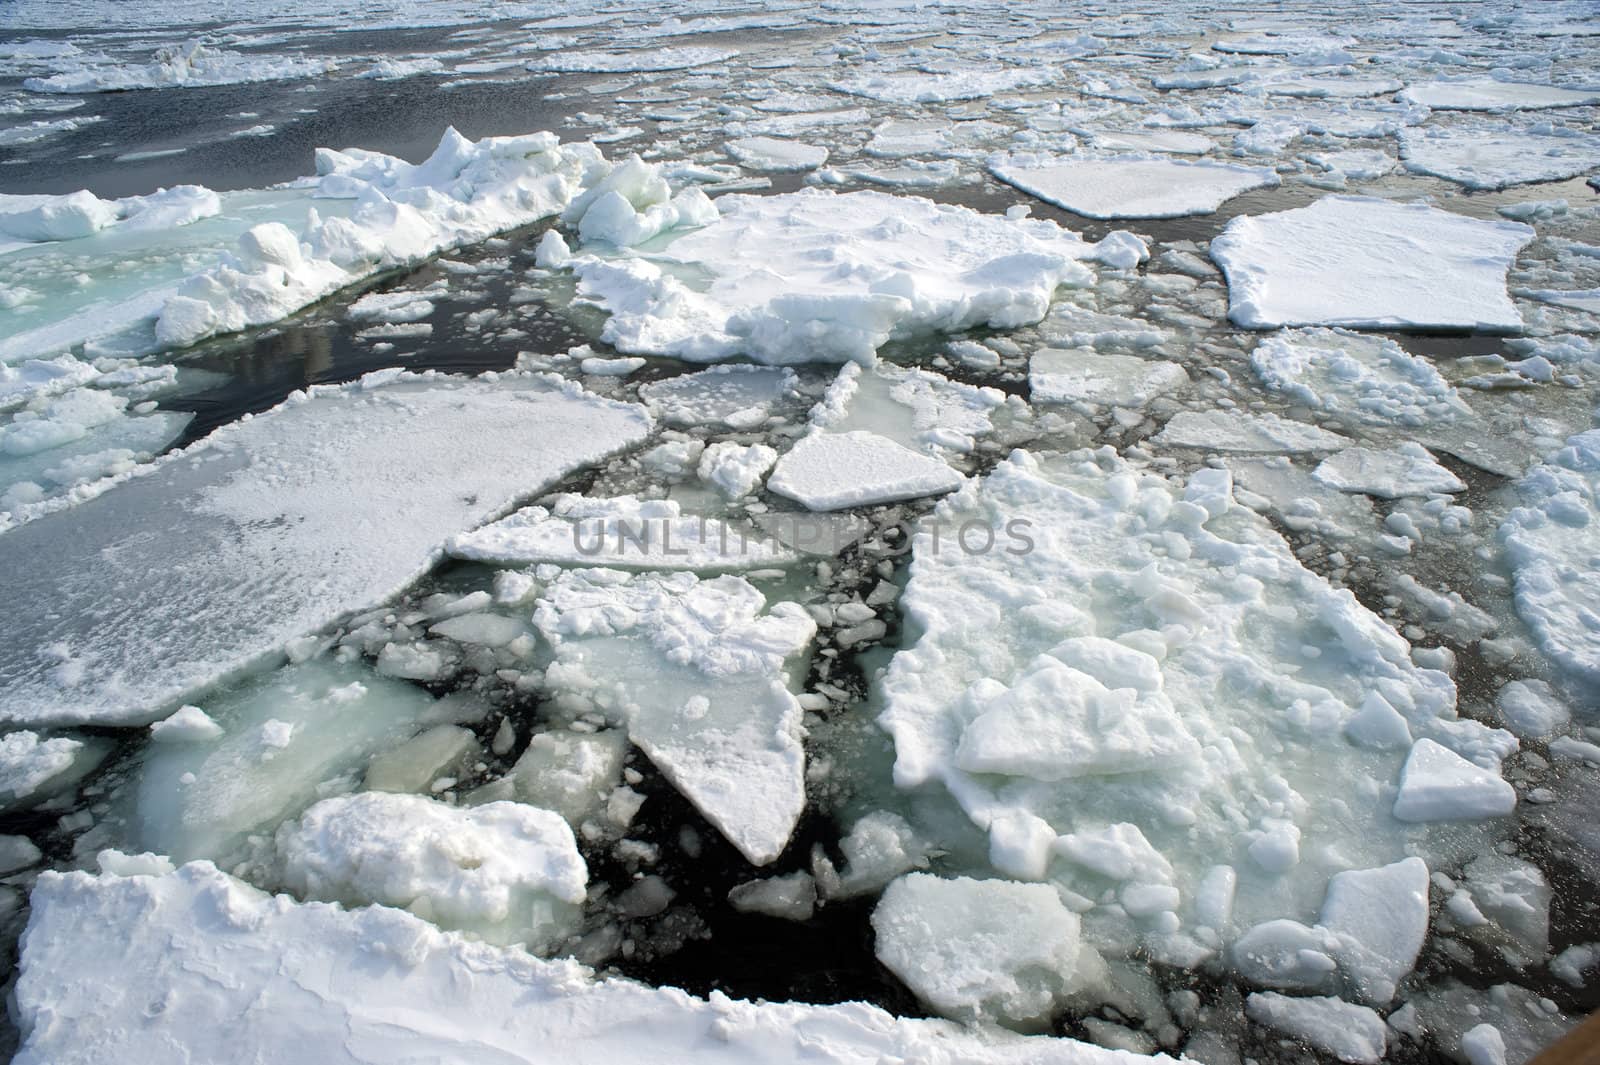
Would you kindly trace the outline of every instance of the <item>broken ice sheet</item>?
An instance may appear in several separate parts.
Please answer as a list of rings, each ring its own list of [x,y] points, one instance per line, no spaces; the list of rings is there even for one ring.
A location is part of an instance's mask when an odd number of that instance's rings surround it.
[[[801,707],[791,689],[790,671],[815,634],[815,622],[799,605],[783,602],[767,607],[765,597],[744,579],[730,575],[703,580],[690,573],[632,575],[615,570],[587,569],[556,574],[535,603],[534,623],[555,649],[546,684],[570,713],[596,710],[620,726],[673,784],[754,865],[770,864],[782,852],[805,805],[804,752],[801,742]]]
[[[14,605],[0,620],[0,720],[18,723],[138,724],[158,718],[185,695],[271,658],[289,641],[396,592],[435,561],[446,538],[503,512],[511,502],[544,489],[559,477],[644,439],[651,421],[640,407],[607,401],[536,376],[511,374],[469,379],[385,371],[348,386],[313,388],[266,413],[221,429],[199,445],[87,502],[6,532],[0,566]]]

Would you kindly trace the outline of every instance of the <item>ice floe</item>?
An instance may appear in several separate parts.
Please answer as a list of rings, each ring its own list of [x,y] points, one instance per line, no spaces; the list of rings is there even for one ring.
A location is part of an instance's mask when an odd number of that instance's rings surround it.
[[[766,485],[771,492],[797,501],[811,510],[824,511],[878,504],[945,493],[961,485],[963,477],[940,460],[919,453],[880,434],[862,429],[848,432],[824,432],[807,435],[780,458]]]
[[[149,63],[127,65],[114,61],[68,59],[60,73],[24,79],[23,87],[34,92],[57,93],[92,93],[226,85],[313,77],[327,72],[333,64],[329,60],[298,56],[255,55],[213,48],[196,40],[182,45],[164,45],[158,48]]]
[[[1296,403],[1331,415],[1374,425],[1421,426],[1470,417],[1470,409],[1429,360],[1412,355],[1388,338],[1366,336],[1342,330],[1292,330],[1264,337],[1251,353],[1251,365],[1265,386]]]
[[[1468,78],[1464,79],[1413,83],[1398,95],[1400,100],[1438,110],[1493,111],[1574,107],[1600,104],[1600,90],[1582,90],[1535,83],[1487,78]]]
[[[1595,552],[1595,531],[1600,519],[1600,429],[1573,436],[1566,445],[1530,471],[1517,487],[1523,505],[1510,512],[1499,532],[1514,573],[1516,608],[1552,660],[1589,683],[1600,683],[1600,571]]]
[[[981,325],[1006,329],[1042,319],[1058,286],[1083,286],[1094,276],[1083,260],[1144,255],[1116,236],[1092,245],[1051,222],[1003,218],[921,199],[870,192],[839,194],[815,189],[775,196],[727,195],[715,202],[716,221],[678,233],[657,250],[578,254],[565,264],[577,275],[579,296],[610,313],[601,337],[622,351],[708,362],[744,355],[762,363],[872,361],[878,348],[892,338],[933,331],[953,332]]]
[[[1250,452],[1289,453],[1337,450],[1350,444],[1348,438],[1318,427],[1270,413],[1254,414],[1221,410],[1187,411],[1176,413],[1152,439],[1155,443],[1171,447],[1183,447],[1222,452]]]
[[[752,169],[777,172],[800,172],[813,170],[827,162],[829,152],[827,148],[790,140],[768,137],[739,138],[727,142],[726,149],[731,156],[742,165]]]
[[[1362,447],[1349,447],[1323,460],[1312,473],[1317,480],[1341,491],[1364,493],[1386,499],[1465,491],[1466,484],[1440,464],[1426,448],[1413,442],[1405,442],[1390,450],[1379,450]]]
[[[1039,403],[1081,403],[1100,406],[1141,407],[1157,396],[1179,389],[1189,382],[1187,372],[1177,363],[1122,354],[1096,352],[1091,349],[1063,349],[1045,348],[1033,353],[1029,363],[1029,381],[1033,401]]]
[[[1231,321],[1245,328],[1264,329],[1295,325],[1324,324],[1360,328],[1430,328],[1520,331],[1523,321],[1505,289],[1506,273],[1520,250],[1534,238],[1534,230],[1520,223],[1481,221],[1419,203],[1404,204],[1370,197],[1327,196],[1309,206],[1284,212],[1235,218],[1211,244],[1211,254],[1228,278]]]
[[[186,694],[279,653],[286,642],[395,592],[435,561],[446,538],[493,517],[567,473],[643,439],[651,424],[639,406],[611,403],[530,375],[474,379],[404,375],[392,370],[349,386],[301,392],[273,412],[223,428],[198,446],[88,502],[6,532],[3,560],[16,609],[7,613],[0,670],[5,682],[0,718],[17,723],[88,721],[129,724],[156,719]]]
[[[1437,176],[1474,190],[1499,189],[1526,183],[1556,181],[1591,172],[1600,166],[1600,137],[1564,127],[1548,127],[1524,130],[1425,126],[1400,131],[1399,142],[1402,163],[1410,172]]]
[[[767,606],[764,595],[743,579],[732,575],[702,580],[689,573],[631,575],[615,570],[575,570],[556,576],[537,601],[533,621],[553,646],[555,658],[546,673],[548,686],[577,707],[591,707],[626,729],[630,738],[689,800],[755,865],[770,863],[782,852],[805,804],[804,753],[800,740],[801,707],[789,687],[786,667],[810,644],[816,625],[805,611],[791,602]]]
[[[1001,180],[1050,203],[1093,219],[1136,219],[1169,218],[1214,212],[1227,200],[1248,190],[1279,185],[1278,175],[1272,169],[1217,163],[1134,157],[1095,159],[1013,156],[990,162],[990,171]]]

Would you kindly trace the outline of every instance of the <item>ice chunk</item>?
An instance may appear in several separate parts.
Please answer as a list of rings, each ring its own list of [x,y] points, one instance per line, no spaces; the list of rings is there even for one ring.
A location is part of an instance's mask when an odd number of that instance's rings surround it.
[[[1339,939],[1329,949],[1356,998],[1384,1007],[1394,998],[1398,981],[1413,969],[1427,933],[1429,914],[1427,865],[1414,856],[1380,868],[1344,871],[1330,878],[1320,917],[1320,925]]]
[[[1534,679],[1507,682],[1496,695],[1496,704],[1503,724],[1518,737],[1541,739],[1548,737],[1567,722],[1571,716],[1571,711],[1546,681]]]
[[[1029,361],[1029,382],[1033,400],[1042,403],[1076,403],[1137,408],[1146,405],[1154,397],[1177,389],[1188,383],[1187,372],[1176,363],[1121,354],[1101,353],[1086,348],[1064,349],[1044,348],[1035,352]]]
[[[608,51],[563,51],[529,62],[528,69],[535,72],[588,72],[611,73],[646,72],[681,70],[722,63],[739,54],[737,50],[705,46],[668,46],[620,52]]]
[[[924,369],[880,363],[866,369],[857,364],[845,364],[809,417],[812,425],[839,434],[865,429],[914,450],[943,457],[972,451],[979,437],[988,435],[994,429],[993,415],[1006,402],[1004,393],[996,389],[965,384]]]
[[[733,499],[748,495],[762,483],[762,479],[778,459],[778,453],[774,448],[761,444],[745,445],[729,442],[717,442],[706,447],[699,462],[698,471],[700,479],[716,487],[724,496]]]
[[[746,581],[733,575],[701,580],[689,573],[632,576],[615,570],[577,570],[560,575],[539,598],[533,620],[556,650],[545,679],[554,692],[593,706],[626,728],[629,737],[664,774],[754,865],[770,863],[782,852],[805,804],[804,753],[800,741],[801,708],[786,682],[785,665],[808,645],[816,630],[810,615],[793,603],[778,603],[764,613],[765,597]]]
[[[1572,89],[1543,84],[1485,78],[1467,78],[1458,80],[1413,83],[1397,96],[1403,102],[1418,104],[1436,110],[1497,111],[1585,106],[1600,104],[1600,91]]]
[[[476,761],[483,753],[472,731],[455,725],[441,724],[425,731],[408,741],[374,756],[367,768],[364,784],[369,790],[398,793],[427,793],[435,780]]]
[[[801,172],[815,169],[826,162],[829,152],[827,148],[790,140],[768,137],[749,137],[727,141],[726,150],[740,164],[751,169],[776,172]]]
[[[84,1065],[104,1059],[104,1033],[115,1031],[121,1058],[132,1061],[272,1059],[291,1044],[300,1058],[337,1065],[420,1056],[437,1060],[536,1061],[543,1047],[575,1047],[615,1065],[655,1065],[665,1059],[692,1059],[712,1065],[794,1065],[815,1059],[819,1039],[843,1060],[967,1060],[992,1065],[1121,1065],[1128,1057],[1071,1040],[1030,1038],[942,1021],[899,1018],[861,1002],[830,1006],[704,999],[630,980],[600,979],[572,960],[549,961],[442,932],[408,913],[380,906],[351,911],[320,903],[300,904],[263,894],[202,862],[162,875],[44,874],[33,894],[29,933],[24,937],[16,1002],[23,1039],[17,1065]],[[470,977],[471,994],[461,994],[462,978]],[[168,1004],[152,1014],[152,1000]]]
[[[1496,773],[1476,765],[1433,740],[1424,738],[1414,744],[1402,770],[1399,791],[1394,803],[1394,816],[1404,821],[1467,820],[1510,815],[1516,804],[1516,790]]]
[[[1470,1029],[1461,1036],[1461,1050],[1469,1065],[1508,1065],[1505,1042],[1498,1029],[1489,1023],[1481,1023]]]
[[[1499,189],[1526,183],[1562,180],[1589,172],[1600,165],[1600,137],[1561,127],[1526,130],[1429,126],[1400,130],[1399,139],[1402,163],[1410,172],[1434,175],[1474,190]]]
[[[34,805],[74,785],[94,769],[110,751],[110,745],[97,739],[78,739],[66,736],[44,737],[33,731],[10,731],[0,738],[0,811],[10,811]]]
[[[959,1020],[999,1020],[1017,1024],[1039,1024],[1047,1020],[1071,985],[1079,949],[1079,921],[1049,886],[967,878],[945,879],[922,873],[910,873],[890,885],[871,916],[877,955],[920,999],[941,1013]]]
[[[425,691],[410,684],[378,677],[361,665],[338,665],[319,658],[268,675],[208,702],[224,734],[209,740],[155,745],[138,770],[135,832],[143,847],[178,858],[230,856],[251,832],[267,831],[318,798],[317,787],[357,766],[377,752],[400,743],[420,728],[435,701]]]
[[[223,734],[222,728],[199,706],[186,705],[178,708],[174,713],[150,726],[151,737],[153,741],[183,743],[215,740]]]
[[[1518,251],[1533,239],[1534,231],[1521,223],[1480,221],[1419,203],[1404,204],[1368,197],[1328,196],[1309,206],[1272,214],[1236,217],[1211,244],[1211,254],[1228,278],[1231,321],[1244,328],[1267,329],[1291,325],[1324,324],[1363,328],[1446,328],[1519,331],[1523,322],[1505,290],[1505,274]]]
[[[1097,258],[1101,250],[1052,222],[999,217],[922,199],[867,192],[842,194],[810,189],[776,196],[724,195],[717,202],[720,219],[678,234],[654,250],[576,255],[567,265],[577,275],[579,296],[611,313],[601,338],[621,351],[709,362],[744,354],[761,363],[872,361],[878,348],[890,339],[931,331],[955,332],[982,325],[1007,329],[1041,320],[1059,285],[1084,286],[1093,276],[1080,260]]]
[[[1288,330],[1262,338],[1251,354],[1251,365],[1265,386],[1301,405],[1370,424],[1426,425],[1470,416],[1470,409],[1429,360],[1410,354],[1389,338],[1365,336],[1341,330]]]
[[[897,877],[927,864],[929,846],[903,817],[887,811],[875,811],[860,818],[841,839],[839,848],[847,863],[835,883],[826,883],[829,897],[846,897],[877,892]]]
[[[1511,511],[1498,531],[1514,573],[1516,607],[1546,654],[1565,670],[1592,683],[1600,683],[1600,571],[1595,552],[1595,531],[1600,528],[1600,430],[1591,430],[1568,439],[1566,446],[1529,471],[1517,487],[1524,505]]]
[[[741,912],[756,913],[788,920],[807,921],[813,916],[817,900],[816,885],[809,873],[798,872],[742,883],[731,889],[728,896],[730,904]]]
[[[1246,1002],[1246,1011],[1250,1019],[1301,1040],[1315,1048],[1353,1065],[1375,1065],[1384,1060],[1387,1043],[1387,1029],[1383,1018],[1371,1009],[1328,997],[1295,998],[1272,992],[1257,992],[1250,995]]]
[[[284,883],[301,897],[358,906],[373,903],[410,910],[442,928],[462,930],[496,944],[524,943],[537,951],[548,951],[576,929],[577,906],[585,900],[587,870],[569,826],[559,815],[521,803],[496,802],[464,809],[416,795],[369,792],[322,800],[276,832],[276,847]]]
[[[1466,489],[1466,484],[1439,463],[1427,449],[1413,442],[1405,442],[1390,450],[1378,450],[1361,447],[1347,448],[1323,460],[1312,473],[1315,479],[1340,491],[1364,493],[1387,499],[1460,492]]]
[[[1277,186],[1280,180],[1275,170],[1209,162],[1192,162],[1163,158],[1131,157],[1099,159],[1059,158],[1044,156],[1009,156],[990,161],[990,171],[999,179],[1045,201],[1090,218],[1107,219],[1169,218],[1211,213],[1229,199],[1251,189]]]
[[[21,723],[88,721],[128,724],[152,721],[191,692],[274,655],[289,641],[398,590],[434,562],[446,537],[503,512],[511,502],[643,438],[651,423],[639,406],[612,403],[538,378],[513,374],[474,380],[388,373],[352,385],[300,393],[269,413],[225,427],[190,450],[90,501],[6,532],[0,567],[14,606],[0,621],[0,720]]]
[[[618,729],[587,733],[558,728],[540,732],[533,736],[511,771],[515,796],[522,801],[560,813],[576,832],[601,812],[611,791],[620,784],[629,747],[627,735]]]
[[[766,487],[773,493],[793,499],[814,511],[829,511],[849,507],[866,506],[945,493],[959,487],[964,479],[942,461],[918,453],[879,434],[860,430],[846,433],[815,432],[803,438],[779,459]]]
[[[541,505],[524,508],[472,532],[452,537],[446,550],[456,557],[500,564],[529,565],[546,562],[654,570],[689,569],[698,571],[756,569],[793,563],[798,554],[746,523],[684,512],[676,500],[641,500],[633,496],[595,498],[562,493]]]
[[[1268,413],[1256,414],[1222,410],[1182,411],[1170,418],[1161,431],[1152,438],[1155,443],[1171,447],[1189,447],[1212,451],[1289,453],[1338,450],[1350,443],[1347,438],[1323,429]]]
[[[1231,953],[1234,966],[1245,979],[1254,983],[1295,990],[1315,991],[1325,989],[1336,971],[1337,963],[1331,955],[1337,944],[1324,929],[1308,927],[1296,921],[1281,918],[1254,925],[1234,942]]]

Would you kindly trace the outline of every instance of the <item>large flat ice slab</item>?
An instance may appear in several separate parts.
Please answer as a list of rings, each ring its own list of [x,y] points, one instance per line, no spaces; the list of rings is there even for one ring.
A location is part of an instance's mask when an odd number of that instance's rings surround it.
[[[1512,511],[1499,531],[1514,574],[1516,608],[1548,656],[1575,676],[1600,685],[1600,552],[1596,552],[1600,529],[1600,429],[1573,436],[1565,446],[1529,472],[1517,487],[1524,505]]]
[[[1572,107],[1600,104],[1600,90],[1572,89],[1544,84],[1483,78],[1414,83],[1399,94],[1398,98],[1404,102],[1418,104],[1436,110],[1497,111]]]
[[[1141,157],[1090,159],[1024,156],[992,160],[989,171],[1001,180],[1043,200],[1086,217],[1101,219],[1141,219],[1168,218],[1211,213],[1231,198],[1251,189],[1277,186],[1281,181],[1273,169],[1217,163]]]
[[[1382,329],[1451,329],[1519,331],[1523,323],[1505,288],[1506,274],[1518,251],[1533,239],[1535,231],[1521,223],[1480,221],[1418,203],[1405,204],[1369,197],[1328,196],[1307,207],[1272,214],[1236,217],[1211,244],[1211,257],[1222,267],[1229,283],[1230,319],[1240,327],[1260,329],[1319,324]]]
[[[132,724],[152,720],[184,695],[275,655],[287,641],[395,593],[432,564],[448,536],[472,528],[569,473],[641,440],[651,425],[642,408],[602,400],[541,378],[519,375],[466,379],[383,372],[354,385],[299,394],[272,411],[224,428],[194,448],[86,503],[3,533],[0,570],[11,597],[0,626],[0,722],[27,724],[73,722]]]
[[[964,478],[940,460],[918,452],[868,429],[839,433],[817,431],[800,440],[780,458],[766,486],[771,492],[794,500],[814,511],[831,511],[849,507],[873,505],[945,493],[959,487]]]
[[[642,248],[589,248],[564,263],[578,276],[578,295],[611,313],[601,338],[625,352],[712,362],[744,354],[761,363],[872,361],[879,346],[892,339],[930,331],[954,332],[977,326],[1012,328],[1041,320],[1058,286],[1085,286],[1094,276],[1082,261],[1102,256],[1122,261],[1138,242],[1122,234],[1094,246],[1050,221],[1004,218],[923,199],[867,191],[844,194],[809,189],[776,196],[723,195],[712,209],[716,220],[692,229],[677,228]]]
[[[1064,1039],[1026,1038],[994,1028],[968,1028],[945,1021],[897,1018],[864,1003],[824,1006],[745,1002],[714,994],[708,999],[619,979],[600,980],[574,961],[549,961],[441,931],[409,913],[380,906],[354,910],[266,895],[202,862],[157,877],[44,873],[35,891],[16,998],[23,1038],[18,1065],[86,1065],[114,1058],[135,1065],[171,1062],[275,1060],[291,1045],[297,1059],[333,1065],[394,1061],[541,1063],[551,1061],[551,1047],[573,1065],[647,1065],[690,1060],[707,1065],[763,1065],[898,1060],[957,1065],[1170,1065],[1170,1058],[1146,1058]]]
[[[1565,127],[1544,127],[1531,130],[1424,126],[1399,131],[1401,160],[1407,171],[1436,176],[1474,190],[1499,189],[1526,183],[1558,181],[1600,169],[1600,137]]]

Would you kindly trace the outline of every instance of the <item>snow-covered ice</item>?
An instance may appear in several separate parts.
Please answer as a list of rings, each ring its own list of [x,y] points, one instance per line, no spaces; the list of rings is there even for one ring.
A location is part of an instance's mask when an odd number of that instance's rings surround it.
[[[1171,447],[1184,447],[1223,452],[1256,452],[1283,453],[1333,451],[1349,445],[1348,439],[1330,431],[1271,413],[1253,414],[1220,410],[1186,411],[1175,414],[1152,439],[1156,443]]]
[[[130,1062],[166,1061],[176,1052],[200,1061],[274,1056],[287,1044],[304,1058],[338,1064],[420,1055],[440,1060],[543,1061],[554,1045],[584,1061],[646,1065],[669,1057],[743,1065],[895,1058],[949,1065],[1129,1065],[1150,1060],[1069,1040],[1023,1037],[990,1028],[972,1030],[947,1021],[900,1019],[865,1003],[825,1006],[744,1002],[717,993],[706,999],[619,979],[601,979],[571,960],[550,961],[439,931],[421,919],[384,906],[353,911],[266,895],[202,862],[161,873],[159,863],[115,859],[136,874],[45,873],[35,893],[16,997],[24,1036],[19,1065],[72,1065],[103,1060],[108,1052]]]
[[[1472,411],[1429,360],[1409,354],[1391,339],[1335,330],[1288,330],[1262,338],[1251,353],[1251,366],[1265,386],[1298,404],[1335,416],[1375,425],[1421,426],[1469,417]]]
[[[779,459],[766,485],[771,492],[795,500],[813,511],[829,511],[942,494],[959,486],[964,478],[942,461],[919,453],[884,436],[865,430],[845,432],[815,432],[803,438]]]
[[[284,882],[298,897],[355,905],[377,904],[411,910],[443,929],[462,930],[494,943],[521,943],[546,951],[576,929],[577,908],[584,900],[588,875],[571,829],[559,814],[517,802],[493,802],[464,809],[421,796],[367,792],[321,800],[278,830],[275,842]]]
[[[1428,450],[1419,444],[1408,442],[1389,450],[1354,447],[1347,448],[1323,460],[1312,474],[1317,480],[1341,491],[1364,493],[1386,499],[1465,491],[1466,484],[1440,464]]]
[[[1084,260],[1128,255],[1129,243],[1115,236],[1091,245],[1052,222],[999,217],[926,200],[868,191],[843,194],[810,189],[778,196],[725,195],[715,202],[715,221],[675,233],[656,251],[633,249],[609,254],[587,249],[565,263],[577,276],[579,296],[610,313],[601,338],[622,351],[708,362],[744,355],[763,363],[870,361],[889,339],[934,331],[955,332],[977,326],[1008,328],[1036,322],[1045,316],[1058,286],[1083,287],[1094,277]]]
[[[816,146],[797,141],[768,137],[751,137],[731,140],[726,145],[727,152],[740,164],[751,169],[776,172],[802,172],[816,169],[827,161],[829,151],[826,147]]]
[[[1600,523],[1600,429],[1579,434],[1529,472],[1517,487],[1523,505],[1510,512],[1499,532],[1514,573],[1516,608],[1549,657],[1576,677],[1600,684],[1600,570],[1595,551],[1595,532]]]
[[[628,730],[629,737],[752,864],[768,864],[782,852],[805,805],[804,753],[800,740],[801,707],[790,689],[786,669],[810,643],[816,627],[809,614],[795,604],[779,602],[768,608],[765,597],[744,579],[731,575],[702,580],[689,573],[630,575],[616,570],[586,569],[559,574],[538,599],[533,620],[554,648],[555,660],[547,670],[547,684],[578,706],[592,707]]]
[[[1399,131],[1400,159],[1407,170],[1420,174],[1433,175],[1475,190],[1499,189],[1526,183],[1556,181],[1595,171],[1600,165],[1600,137],[1565,127],[1523,129],[1498,127],[1491,129],[1423,126]]]
[[[1043,348],[1033,354],[1029,363],[1029,382],[1033,401],[1041,403],[1080,403],[1128,407],[1141,407],[1157,396],[1179,389],[1190,381],[1186,371],[1177,363],[1122,354],[1096,352],[1091,349],[1063,349]]]
[[[1492,111],[1575,107],[1600,104],[1600,90],[1581,90],[1537,83],[1487,78],[1468,78],[1464,79],[1413,83],[1399,94],[1399,100],[1437,110]]]
[[[14,723],[85,722],[131,724],[156,719],[189,693],[270,658],[289,641],[393,593],[433,563],[447,537],[475,526],[568,473],[642,440],[651,423],[640,407],[606,401],[531,375],[463,379],[389,371],[348,386],[312,388],[268,413],[221,429],[202,443],[88,502],[3,533],[8,549],[0,557],[14,608],[6,613],[0,661],[0,718]]]
[[[1506,273],[1519,251],[1534,238],[1534,230],[1520,223],[1481,221],[1419,203],[1404,204],[1370,197],[1328,196],[1307,207],[1265,215],[1236,217],[1211,244],[1211,255],[1228,277],[1230,319],[1240,327],[1258,329],[1321,324],[1359,328],[1462,329],[1520,332],[1523,320],[1505,290]]]
[[[1087,217],[1099,219],[1138,219],[1169,218],[1209,213],[1218,209],[1225,201],[1251,189],[1277,186],[1280,178],[1272,169],[1228,164],[1139,157],[1088,159],[1021,156],[990,161],[990,171],[998,178],[1048,202]]]
[[[1247,1015],[1253,1020],[1301,1040],[1351,1065],[1375,1065],[1384,1060],[1388,1034],[1383,1018],[1371,1009],[1328,997],[1292,997],[1272,992],[1259,992],[1250,994],[1246,1003]]]

